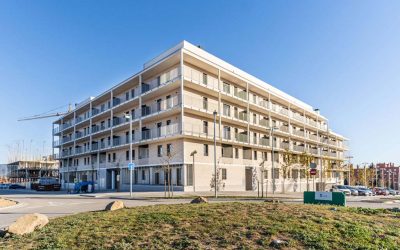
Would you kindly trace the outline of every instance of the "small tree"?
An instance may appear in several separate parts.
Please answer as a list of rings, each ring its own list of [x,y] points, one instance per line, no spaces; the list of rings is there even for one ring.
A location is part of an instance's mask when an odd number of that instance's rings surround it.
[[[310,175],[309,171],[307,171],[310,164],[314,159],[314,157],[310,154],[306,152],[303,152],[300,156],[300,164],[304,167],[305,171],[305,173],[307,181],[307,191],[309,191],[309,181]]]
[[[283,193],[285,193],[285,182],[288,177],[290,171],[294,163],[296,163],[296,155],[293,154],[289,149],[285,149],[285,150],[282,154],[282,158],[283,160],[280,169],[280,171],[282,174],[283,179],[282,188]]]
[[[221,168],[218,167],[216,173],[217,171],[217,191],[220,191],[224,189],[225,187],[225,182],[222,180],[221,175],[222,175],[221,172],[222,171]],[[211,191],[215,189],[215,175],[213,172],[212,177],[210,183],[210,185]]]
[[[164,191],[165,197],[171,198],[172,196],[173,198],[173,187],[171,181],[171,164],[176,156],[179,154],[179,151],[175,150],[171,144],[171,147],[168,151],[167,149],[167,154],[163,155],[161,159],[164,174]],[[167,177],[166,179],[165,177],[166,175]],[[167,179],[168,177],[168,181]]]

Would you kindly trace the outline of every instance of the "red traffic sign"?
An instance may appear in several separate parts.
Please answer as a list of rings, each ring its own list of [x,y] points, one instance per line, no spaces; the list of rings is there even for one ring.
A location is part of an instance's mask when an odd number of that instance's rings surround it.
[[[313,169],[310,169],[310,175],[316,175],[317,171],[314,167]]]

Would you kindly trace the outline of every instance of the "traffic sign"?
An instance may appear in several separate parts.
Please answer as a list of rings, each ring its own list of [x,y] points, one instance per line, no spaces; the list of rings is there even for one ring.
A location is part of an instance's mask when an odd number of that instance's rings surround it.
[[[310,169],[310,175],[316,175],[317,171],[315,168],[311,168],[313,169]]]
[[[135,167],[135,163],[128,163],[128,168],[129,170],[133,170]]]
[[[316,163],[311,162],[310,165],[311,170],[312,169],[316,169],[317,167]]]

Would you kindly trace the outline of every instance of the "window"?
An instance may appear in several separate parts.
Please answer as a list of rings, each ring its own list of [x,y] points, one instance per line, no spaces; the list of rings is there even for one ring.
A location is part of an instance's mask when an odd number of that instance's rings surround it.
[[[257,133],[253,133],[253,143],[256,144],[257,144]]]
[[[117,161],[116,160],[116,153],[113,153],[113,162]]]
[[[268,179],[269,178],[268,175],[268,170],[264,170],[264,179]]]
[[[263,157],[263,160],[267,161],[268,159],[268,152],[264,152],[262,153]]]
[[[222,180],[226,180],[227,178],[227,172],[226,168],[222,168],[221,170],[222,174],[221,173],[222,177]]]
[[[129,100],[129,92],[127,92],[126,91],[125,96],[126,101]]]
[[[142,173],[142,180],[145,180],[146,179],[145,176],[146,178],[145,174],[145,170],[143,168]]]
[[[208,144],[203,144],[203,148],[204,156],[208,156],[209,154],[208,148]]]
[[[275,162],[279,162],[279,153],[278,152],[274,152],[274,160]]]
[[[108,162],[111,162],[111,154],[108,154]]]
[[[226,116],[230,117],[230,105],[226,104],[223,104],[223,115]]]
[[[223,129],[223,139],[225,139],[230,140],[231,138],[231,131],[229,126],[224,126]]]
[[[172,102],[171,95],[167,95],[169,96],[166,96],[167,108],[167,109],[172,107]]]
[[[235,158],[238,159],[239,157],[239,149],[237,148],[235,148]]]
[[[257,151],[254,151],[254,160],[257,160]]]
[[[131,89],[131,98],[134,98],[135,94],[135,89]]]
[[[162,145],[158,145],[157,148],[157,153],[158,157],[162,157],[163,153],[162,155],[163,152],[162,151]]]
[[[208,122],[207,121],[203,121],[203,134],[204,132],[207,136],[208,132]]]
[[[207,97],[203,97],[203,109],[208,110],[208,98]]]
[[[275,179],[279,179],[279,169],[275,168],[274,169],[273,174],[274,174],[273,178]]]
[[[155,102],[157,102],[157,110],[158,112],[161,111],[161,105],[162,101],[163,100],[159,99]]]
[[[203,73],[203,84],[207,85],[207,74],[205,73]]]
[[[225,82],[223,82],[223,91],[226,93],[230,94],[230,84],[229,84]]]
[[[187,184],[188,186],[192,186],[193,184],[193,165],[191,164],[187,164],[187,173],[186,171],[187,177]]]
[[[170,155],[172,151],[172,144],[167,144],[167,155]]]
[[[129,151],[126,151],[126,161],[129,161],[130,155],[129,156]]]
[[[136,159],[135,158],[135,150],[132,150],[132,160]]]
[[[257,103],[257,98],[256,94],[253,94],[253,103]]]
[[[257,118],[256,114],[253,113],[253,123],[256,124],[257,122]]]
[[[231,158],[233,158],[233,149],[232,145],[222,144],[221,151],[222,149],[222,157]]]

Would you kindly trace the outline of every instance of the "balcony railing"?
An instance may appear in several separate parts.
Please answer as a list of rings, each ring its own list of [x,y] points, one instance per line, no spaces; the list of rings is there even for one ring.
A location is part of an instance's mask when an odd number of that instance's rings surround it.
[[[280,148],[283,149],[289,149],[290,148],[289,143],[285,142],[281,142],[280,144]]]
[[[293,129],[292,132],[293,134],[301,137],[304,137],[304,131],[302,130]]]
[[[313,134],[309,134],[309,137],[311,140],[318,141],[318,139],[317,135]]]
[[[185,79],[194,83],[206,86],[213,89],[218,89],[218,79],[209,75],[194,69],[185,65],[184,71],[184,75]]]
[[[263,137],[259,138],[259,144],[263,146],[270,146],[270,142],[269,138],[266,138]]]
[[[280,126],[279,131],[285,132],[288,133],[289,131],[289,127],[285,125],[281,125],[283,126]]]
[[[141,88],[143,94],[157,88],[172,82],[179,78],[179,69],[177,68],[175,68],[162,74],[152,79],[142,83]]]
[[[248,141],[248,136],[247,134],[237,133],[235,136],[236,141],[241,142],[247,143]]]
[[[247,100],[247,92],[243,90],[241,90],[235,89],[234,93],[234,97],[235,96],[241,99],[246,100]]]
[[[142,131],[142,140],[156,139],[158,138],[170,136],[178,134],[180,132],[178,123],[173,123],[175,124],[166,125],[159,127],[157,127]]]
[[[180,105],[181,102],[180,95],[176,95],[168,99],[162,100],[161,102],[157,103],[152,103],[151,105],[147,106],[141,108],[141,113],[143,118],[144,117],[153,114],[168,110],[176,107]]]
[[[185,107],[188,107],[195,110],[207,111],[209,112],[218,111],[218,104],[216,100],[214,103],[214,100],[210,99],[209,98],[205,104],[204,100],[202,98],[194,96],[190,96],[190,97],[184,99],[184,103]]]
[[[259,125],[267,127],[269,126],[269,121],[265,119],[261,119],[260,118]]]
[[[300,152],[304,152],[305,147],[303,146],[305,145],[293,145],[293,150],[296,151]]]

